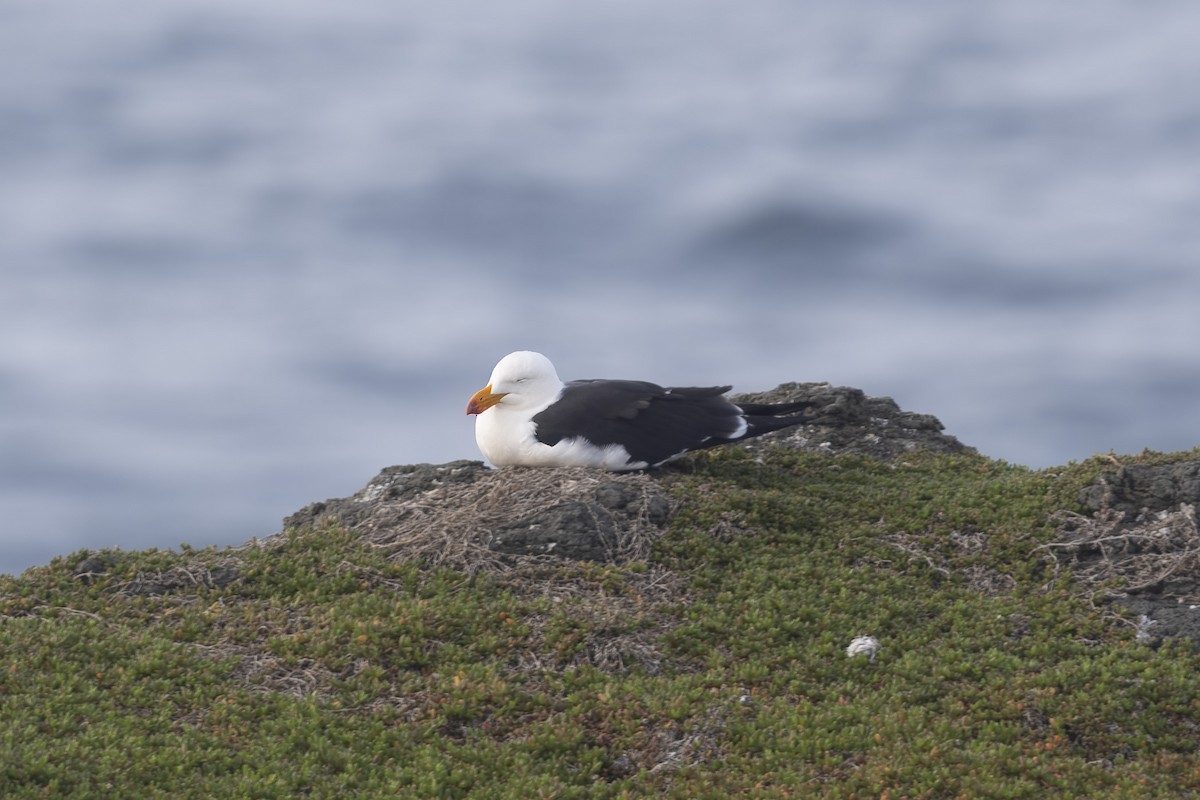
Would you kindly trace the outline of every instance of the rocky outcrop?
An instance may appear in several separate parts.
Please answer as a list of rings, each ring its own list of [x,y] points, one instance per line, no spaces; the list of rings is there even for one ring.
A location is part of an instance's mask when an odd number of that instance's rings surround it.
[[[1102,476],[1097,482],[1081,491],[1079,498],[1080,503],[1091,512],[1110,510],[1120,513],[1124,522],[1135,522],[1138,517],[1177,509],[1182,504],[1195,505],[1200,502],[1200,461],[1188,461],[1171,464],[1122,466]]]
[[[1171,463],[1124,465],[1102,475],[1096,482],[1079,492],[1079,502],[1090,514],[1068,514],[1059,529],[1059,548],[1064,549],[1076,581],[1100,587],[1113,584],[1109,601],[1135,623],[1138,640],[1153,645],[1168,639],[1187,638],[1200,643],[1200,532],[1195,511],[1200,500],[1200,460]]]
[[[745,442],[741,445],[756,451],[775,445],[808,451],[835,454],[858,454],[889,461],[917,450],[945,453],[973,453],[977,451],[943,432],[943,425],[935,416],[904,411],[890,397],[869,397],[861,390],[849,387],[835,387],[827,383],[788,383],[766,392],[737,395],[731,398],[734,402],[775,403],[806,402],[810,404],[806,414],[812,418],[811,422]]]

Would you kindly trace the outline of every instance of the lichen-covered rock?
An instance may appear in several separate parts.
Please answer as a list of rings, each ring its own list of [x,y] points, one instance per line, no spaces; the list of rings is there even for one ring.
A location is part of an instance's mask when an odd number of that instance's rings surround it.
[[[1200,531],[1195,510],[1200,502],[1200,460],[1171,463],[1124,465],[1106,473],[1079,493],[1078,500],[1090,515],[1066,514],[1055,547],[1065,550],[1077,580],[1098,585],[1113,583],[1111,602],[1137,623],[1138,641],[1154,645],[1170,639],[1187,638],[1200,643],[1200,577]]]
[[[890,397],[867,397],[862,390],[849,387],[835,387],[828,383],[787,383],[765,392],[737,395],[730,398],[735,402],[762,403],[808,402],[810,406],[805,413],[812,418],[811,422],[744,442],[742,446],[757,451],[775,445],[812,452],[865,455],[883,460],[891,460],[918,449],[941,453],[976,453],[975,449],[942,432],[944,427],[935,416],[903,411]]]
[[[1123,466],[1104,475],[1095,483],[1080,492],[1079,502],[1091,512],[1113,509],[1123,514],[1126,521],[1133,522],[1140,516],[1176,509],[1183,503],[1194,505],[1200,502],[1200,461],[1187,461],[1169,464]]]
[[[401,502],[412,499],[437,488],[468,485],[487,472],[481,461],[459,460],[444,464],[436,465],[426,463],[386,467],[363,488],[350,497],[312,503],[284,519],[283,530],[313,526],[320,521],[331,520],[347,528],[355,528],[364,520],[370,518],[380,504]]]

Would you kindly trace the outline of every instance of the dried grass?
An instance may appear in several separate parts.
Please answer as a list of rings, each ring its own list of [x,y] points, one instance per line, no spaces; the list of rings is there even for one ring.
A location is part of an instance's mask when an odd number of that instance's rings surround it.
[[[664,636],[681,623],[674,612],[687,600],[684,582],[670,570],[656,566],[639,573],[623,572],[616,590],[607,590],[593,578],[572,570],[527,565],[512,574],[514,591],[523,598],[549,600],[548,611],[523,617],[522,624],[528,626],[530,633],[525,647],[516,655],[512,667],[516,672],[586,666],[611,674],[624,673],[635,669],[658,675],[665,657],[660,648]],[[550,629],[565,612],[579,624],[582,638],[576,647],[564,654],[550,645]]]
[[[184,594],[198,590],[224,586],[237,579],[239,566],[238,560],[227,558],[216,564],[207,564],[197,561],[191,564],[161,571],[139,571],[130,579],[117,586],[116,593],[122,596],[162,596],[172,594]],[[93,573],[76,574],[77,579],[91,578]]]
[[[988,547],[987,536],[982,531],[969,529],[950,533],[948,537],[934,540],[927,534],[896,533],[882,537],[881,541],[906,556],[910,562],[922,562],[931,570],[947,577],[959,576],[965,581],[967,588],[986,597],[997,597],[1014,591],[1017,585],[1016,580],[1010,575],[978,563],[970,563],[973,557],[983,553]]]
[[[1061,512],[1058,517],[1060,538],[1040,546],[1056,571],[1069,569],[1075,579],[1095,592],[1115,597],[1147,591],[1159,592],[1172,579],[1193,579],[1200,570],[1200,534],[1194,505],[1184,503],[1175,510],[1142,515],[1130,524],[1122,512],[1109,508],[1100,510],[1090,517],[1070,512]]]
[[[626,751],[616,758],[610,769],[620,778],[643,769],[649,774],[670,773],[694,768],[704,764],[719,761],[728,747],[727,729],[731,720],[753,712],[753,703],[748,692],[742,688],[735,696],[714,702],[703,714],[684,723],[661,723],[646,731],[641,746]]]
[[[643,474],[617,475],[582,469],[531,469],[487,475],[471,483],[436,487],[413,497],[375,503],[368,517],[355,526],[372,546],[384,549],[393,561],[415,561],[428,568],[449,568],[470,574],[506,572],[519,565],[533,563],[561,563],[561,559],[538,556],[511,556],[492,549],[495,532],[502,527],[556,505],[577,501],[594,508],[595,490],[603,484],[618,483],[634,489],[642,499],[639,507],[612,514],[616,529],[612,542],[604,542],[608,561],[616,564],[645,560],[662,527],[653,521],[650,500],[662,496],[652,478]]]

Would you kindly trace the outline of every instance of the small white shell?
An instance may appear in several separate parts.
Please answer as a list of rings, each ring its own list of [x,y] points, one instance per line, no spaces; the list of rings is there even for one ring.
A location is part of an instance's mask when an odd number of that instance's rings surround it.
[[[873,661],[877,652],[881,649],[881,645],[877,639],[871,636],[859,636],[854,638],[846,649],[846,653],[848,657],[854,657],[860,655],[864,655],[868,656],[870,661]]]

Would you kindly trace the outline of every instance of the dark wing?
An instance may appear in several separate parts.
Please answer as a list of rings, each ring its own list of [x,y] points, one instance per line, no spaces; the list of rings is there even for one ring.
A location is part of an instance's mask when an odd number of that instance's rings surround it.
[[[633,461],[656,465],[689,451],[731,441],[742,428],[742,410],[721,396],[732,387],[709,387],[665,388],[649,382],[611,380],[584,380],[567,383],[557,402],[533,417],[539,442],[552,446],[564,439],[580,437],[597,446],[618,444],[624,447]]]

